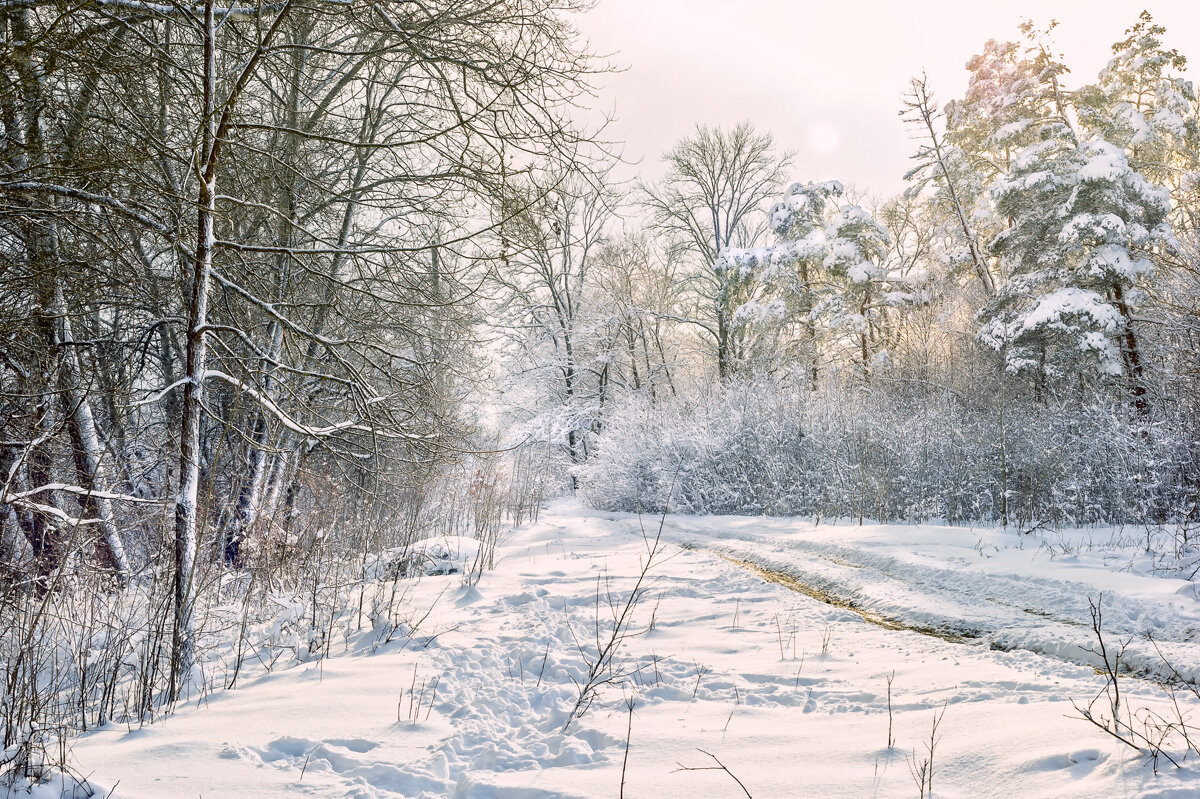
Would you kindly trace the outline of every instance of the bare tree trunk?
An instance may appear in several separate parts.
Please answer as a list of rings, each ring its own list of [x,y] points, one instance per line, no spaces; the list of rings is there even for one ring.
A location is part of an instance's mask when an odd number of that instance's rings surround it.
[[[21,565],[32,556],[27,542],[21,534],[21,520],[13,505],[5,505],[0,510],[0,574],[11,588],[21,579],[22,571]]]
[[[651,361],[649,343],[644,318],[639,317],[638,322],[638,338],[640,339],[643,359],[645,377],[649,390],[651,403],[654,404],[657,400],[657,377]]]
[[[729,306],[731,302],[729,276],[725,273],[719,273],[717,277],[719,284],[716,303],[717,327],[717,335],[718,378],[723,381],[730,373],[730,349]],[[715,253],[714,258],[720,258],[722,251],[721,231],[718,208],[714,205],[709,208],[712,218]]]
[[[968,220],[968,215],[956,188],[954,180],[950,172],[944,147],[934,127],[934,110],[924,77],[912,80],[913,92],[910,108],[916,111],[927,132],[931,147],[930,152],[934,157],[945,182],[956,218],[968,246],[973,266],[987,297],[994,297],[996,292],[995,282],[980,249],[977,237]]]
[[[245,563],[244,544],[258,518],[265,491],[265,484],[268,472],[267,463],[270,458],[266,448],[268,428],[266,417],[263,413],[256,411],[252,430],[247,443],[247,472],[241,483],[234,511],[224,534],[223,556],[226,563],[235,568],[241,568]]]
[[[53,428],[50,393],[54,384],[53,368],[54,332],[45,295],[45,270],[39,262],[38,228],[28,216],[23,222],[22,238],[31,278],[39,283],[32,321],[36,348],[42,347],[33,358],[34,364],[25,374],[25,393],[35,399],[29,428],[31,441],[26,456],[25,475],[28,489],[52,483],[52,457],[48,447]],[[30,164],[29,152],[37,145],[29,140],[36,136],[29,123],[36,120],[39,106],[34,93],[36,81],[31,72],[32,49],[27,24],[28,9],[15,8],[3,16],[5,38],[14,42],[16,74],[10,75],[7,69],[0,69],[4,102],[3,109],[5,134],[12,147],[13,155],[8,166],[15,174],[27,174]],[[42,587],[46,587],[46,578],[55,572],[65,552],[65,546],[58,528],[41,512],[20,513],[21,528],[34,554],[36,574]],[[57,507],[58,492],[45,492],[40,499],[46,506]],[[13,201],[19,210],[32,210],[30,203],[19,197]]]
[[[43,377],[46,392],[61,384],[67,424],[76,450],[75,455],[81,486],[91,492],[107,493],[108,484],[103,466],[103,453],[85,383],[62,287],[60,247],[56,204],[52,196],[41,220],[28,223],[24,243],[28,260],[37,275],[39,309],[34,321],[46,350]],[[44,99],[42,78],[34,61],[28,23],[29,9],[21,8],[7,18],[14,40],[21,42],[16,66],[24,110],[20,116],[11,106],[4,109],[6,129],[10,135],[18,135],[26,146],[14,165],[34,180],[50,180],[42,118]],[[101,496],[88,495],[82,504],[96,516],[100,533],[100,550],[106,566],[112,570],[120,584],[128,580],[129,567],[122,542],[113,521],[111,501]],[[38,444],[30,460],[31,488],[49,483],[51,463],[46,440]],[[35,550],[40,548],[52,559],[61,555],[64,542],[48,540],[50,532],[44,520],[37,523]],[[74,111],[82,116],[95,91],[94,83],[86,83]],[[44,567],[53,570],[56,566],[42,560]]]
[[[807,261],[802,259],[799,264],[799,271],[804,294],[801,311],[804,318],[804,325],[810,348],[810,359],[809,374],[810,390],[815,392],[818,387],[818,356],[816,327],[813,317],[813,293]]]
[[[673,397],[677,396],[677,392],[667,360],[660,331],[660,322],[656,318],[654,330],[654,337],[656,346],[663,366],[664,372],[666,378]]]
[[[859,315],[863,321],[864,329],[859,333],[860,341],[861,367],[863,375],[864,383],[869,383],[870,379],[869,344],[869,339],[870,327],[867,318],[867,301],[864,297],[859,309]]]
[[[197,207],[197,243],[192,269],[186,340],[185,375],[187,382],[181,407],[180,480],[175,509],[174,538],[174,631],[172,643],[172,661],[171,700],[179,699],[194,661],[193,611],[201,448],[200,433],[207,351],[206,331],[208,298],[215,238],[216,192],[216,129],[215,106],[216,80],[216,29],[213,0],[206,0],[202,32],[204,66],[202,93],[202,135],[198,162],[202,166]]]
[[[292,461],[292,450],[283,447],[281,452],[272,458],[272,462],[266,495],[262,504],[262,513],[268,518],[272,518],[279,507],[284,485],[289,482],[289,473]]]
[[[194,605],[201,447],[200,435],[207,353],[207,311],[214,253],[218,170],[222,162],[222,146],[230,128],[240,95],[253,77],[272,40],[292,8],[292,0],[285,0],[266,30],[261,33],[258,46],[237,75],[217,115],[217,85],[215,0],[205,0],[201,34],[204,64],[202,89],[201,134],[196,162],[199,179],[197,209],[197,242],[191,270],[191,286],[186,339],[185,374],[187,382],[182,401],[180,448],[180,484],[176,502],[174,531],[175,557],[174,589],[175,623],[172,645],[171,700],[177,700],[194,663]]]
[[[723,382],[730,374],[729,351],[729,335],[727,317],[725,310],[724,290],[718,303],[717,312],[717,347],[718,377]]]
[[[105,567],[111,570],[119,584],[127,583],[131,572],[123,544],[115,524],[111,500],[103,495],[108,492],[109,485],[103,461],[104,453],[84,382],[80,357],[76,349],[70,320],[63,295],[61,282],[56,280],[54,286],[53,310],[57,320],[57,336],[63,368],[61,372],[64,385],[64,399],[69,407],[70,425],[75,451],[76,464],[82,486],[92,493],[84,497],[84,505],[98,522],[100,551]]]
[[[631,375],[634,390],[637,391],[641,389],[641,382],[638,370],[637,360],[636,345],[632,323],[627,320],[624,326],[626,335],[626,348],[630,363]]]
[[[225,561],[232,566],[241,567],[244,563],[242,545],[260,516],[270,471],[269,465],[272,459],[267,447],[269,428],[267,416],[261,408],[256,408],[252,430],[247,445],[248,470],[240,489],[234,515],[232,529],[226,535],[224,550]],[[272,375],[282,351],[282,326],[275,320],[271,325],[272,337],[268,350],[268,358],[263,367],[266,373],[261,390],[264,396],[273,398],[275,383]]]
[[[59,568],[66,553],[66,542],[56,524],[49,519],[47,514],[39,511],[20,514],[22,527],[33,553],[35,570],[41,590],[50,588],[48,580]],[[26,479],[29,489],[53,483],[52,459],[47,443],[53,426],[50,396],[42,395],[35,409],[35,420],[32,431],[35,440],[27,455]],[[52,508],[59,506],[58,492],[47,492],[39,497],[40,502]]]

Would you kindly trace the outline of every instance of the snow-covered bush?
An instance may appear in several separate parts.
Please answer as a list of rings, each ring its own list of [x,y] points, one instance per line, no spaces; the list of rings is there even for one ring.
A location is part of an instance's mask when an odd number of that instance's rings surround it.
[[[519,450],[503,456],[483,454],[467,458],[404,490],[376,484],[378,504],[338,504],[336,484],[311,482],[305,490],[314,500],[286,523],[271,522],[244,548],[245,566],[234,570],[212,562],[199,571],[195,603],[196,664],[180,694],[184,701],[235,686],[264,671],[416,636],[437,623],[427,606],[415,611],[409,597],[413,581],[427,575],[454,575],[453,581],[474,582],[492,563],[494,546],[504,531],[535,516],[541,498],[540,473],[528,464],[528,453]],[[83,571],[58,579],[50,591],[33,581],[0,581],[0,794],[44,783],[67,784],[72,779],[66,742],[76,733],[112,723],[136,725],[152,722],[173,710],[170,681],[172,577],[167,562],[148,563],[119,591],[107,574]],[[210,527],[205,536],[210,547],[218,536]]]
[[[762,380],[730,385],[684,402],[652,404],[636,397],[612,416],[593,459],[576,470],[587,502],[609,510],[659,510],[669,501],[674,510],[697,513],[799,514],[823,518],[966,522],[1081,524],[1177,520],[1193,512],[1200,452],[1184,433],[1190,423],[1186,415],[1145,422],[1126,406],[1101,400],[1041,404],[995,396],[990,404],[968,403],[951,391],[910,393],[834,386],[815,392]]]

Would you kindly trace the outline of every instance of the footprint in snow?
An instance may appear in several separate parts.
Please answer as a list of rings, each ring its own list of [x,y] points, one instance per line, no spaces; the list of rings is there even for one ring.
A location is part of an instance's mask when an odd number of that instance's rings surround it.
[[[1024,769],[1027,772],[1041,772],[1063,770],[1075,770],[1081,772],[1089,772],[1106,757],[1098,750],[1090,749],[1072,753],[1045,756],[1029,762]]]
[[[379,743],[361,739],[327,739],[324,743],[331,746],[341,747],[360,754],[368,752],[378,747]]]

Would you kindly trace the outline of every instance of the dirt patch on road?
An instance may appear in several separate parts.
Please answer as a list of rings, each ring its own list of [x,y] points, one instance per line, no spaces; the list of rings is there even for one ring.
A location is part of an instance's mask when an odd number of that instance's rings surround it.
[[[869,623],[890,630],[906,630],[954,643],[967,643],[980,637],[980,633],[974,630],[950,629],[911,624],[867,610],[851,600],[830,593],[818,587],[809,584],[794,575],[768,568],[752,562],[721,554],[722,558],[757,575],[768,582],[772,582],[828,605],[853,612]]]

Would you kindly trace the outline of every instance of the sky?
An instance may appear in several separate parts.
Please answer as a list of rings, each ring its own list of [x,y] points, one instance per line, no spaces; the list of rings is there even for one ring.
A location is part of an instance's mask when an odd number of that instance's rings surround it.
[[[900,191],[914,145],[898,112],[910,78],[925,70],[939,105],[964,93],[967,79],[965,63],[989,39],[1017,39],[1020,20],[1030,18],[1040,25],[1056,19],[1055,43],[1071,70],[1070,86],[1092,81],[1111,55],[1111,46],[1146,8],[1168,30],[1163,40],[1200,64],[1200,5],[1197,0],[1118,2],[1111,0],[1015,0],[971,3],[953,0],[596,0],[596,6],[578,22],[593,51],[607,56],[622,72],[601,76],[596,106],[616,115],[605,137],[624,142],[624,160],[638,162],[624,171],[653,178],[661,173],[660,154],[700,123],[728,126],[744,119],[773,134],[781,146],[796,152],[793,180],[837,179],[883,198]],[[1200,83],[1200,65],[1188,73]]]

